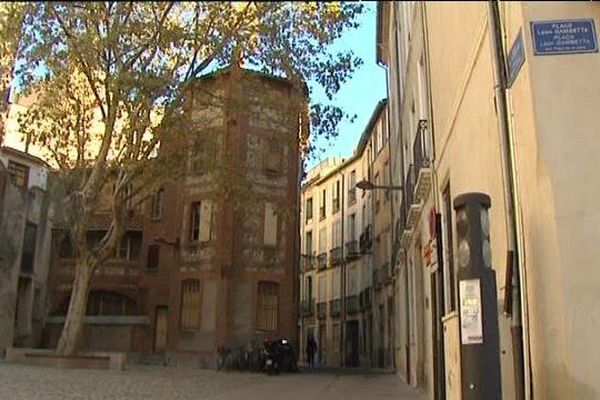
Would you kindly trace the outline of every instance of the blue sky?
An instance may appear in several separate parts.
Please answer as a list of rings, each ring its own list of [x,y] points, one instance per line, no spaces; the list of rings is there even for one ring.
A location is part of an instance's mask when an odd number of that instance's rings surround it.
[[[343,37],[337,41],[332,49],[334,53],[342,49],[353,49],[357,56],[362,57],[364,64],[356,72],[351,80],[342,87],[334,100],[335,104],[342,108],[345,112],[351,115],[356,114],[357,118],[352,123],[345,121],[339,125],[339,136],[328,143],[322,138],[316,142],[317,147],[325,148],[325,152],[319,155],[321,159],[327,156],[338,156],[346,158],[351,155],[376,105],[381,99],[386,97],[386,85],[385,70],[377,65],[375,48],[376,32],[376,2],[365,2],[366,10],[360,17],[361,25],[358,29],[346,32]],[[311,101],[328,102],[324,94],[315,93]],[[318,163],[320,159],[309,159],[307,165],[308,169]]]

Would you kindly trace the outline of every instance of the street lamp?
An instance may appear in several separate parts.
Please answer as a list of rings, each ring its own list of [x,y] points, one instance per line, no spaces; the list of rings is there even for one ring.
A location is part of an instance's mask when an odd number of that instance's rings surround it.
[[[362,180],[358,182],[357,181],[356,185],[359,189],[366,190],[382,189],[389,190],[402,190],[402,186],[375,185],[370,181],[366,180]]]

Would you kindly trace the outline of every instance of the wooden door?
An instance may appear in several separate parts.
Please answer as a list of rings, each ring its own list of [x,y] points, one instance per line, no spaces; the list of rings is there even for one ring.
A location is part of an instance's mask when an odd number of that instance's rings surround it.
[[[157,306],[156,310],[155,327],[155,350],[157,352],[166,350],[167,338],[167,333],[168,325],[167,320],[168,310],[167,306]]]

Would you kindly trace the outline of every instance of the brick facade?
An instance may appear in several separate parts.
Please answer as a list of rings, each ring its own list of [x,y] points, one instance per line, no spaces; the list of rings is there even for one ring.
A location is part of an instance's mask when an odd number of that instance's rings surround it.
[[[137,315],[146,316],[146,323],[140,323],[131,330],[130,350],[144,352],[165,350],[213,356],[219,345],[231,347],[245,346],[254,339],[258,345],[266,337],[295,337],[296,305],[295,272],[298,266],[298,206],[300,163],[299,135],[300,105],[305,99],[288,81],[233,67],[198,79],[189,90],[185,108],[191,131],[185,142],[189,148],[186,175],[164,186],[160,216],[152,217],[152,198],[139,210],[143,216],[141,251],[135,261],[114,260],[115,269],[106,274],[99,272],[92,283],[92,291],[101,289],[122,294],[134,301]],[[258,325],[258,288],[260,282],[277,283],[277,292],[275,329],[261,329]],[[257,116],[257,108],[246,101],[258,97],[265,108],[272,110],[290,109],[294,111],[292,118],[285,117],[284,123],[273,124]],[[215,165],[194,169],[193,161],[206,148]],[[56,284],[55,309],[68,298],[68,285]],[[158,266],[148,268],[150,246],[159,246]],[[56,257],[58,275],[63,276],[69,261]],[[200,136],[214,141],[214,146],[195,147]],[[193,296],[183,301],[182,287],[193,287]],[[191,320],[192,328],[183,326],[182,312]],[[216,96],[223,97],[210,105],[204,100]],[[92,348],[102,344],[83,340]],[[275,214],[264,215],[275,209]],[[117,316],[110,321],[116,324]]]

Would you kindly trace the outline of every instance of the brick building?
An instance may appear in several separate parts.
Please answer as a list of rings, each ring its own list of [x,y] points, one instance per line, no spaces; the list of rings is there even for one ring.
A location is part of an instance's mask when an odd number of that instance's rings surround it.
[[[304,88],[299,89],[287,80],[243,69],[235,66],[198,78],[189,89],[184,113],[189,133],[162,143],[163,149],[183,143],[188,149],[184,175],[166,184],[139,209],[132,211],[129,229],[116,258],[102,267],[93,281],[85,324],[83,343],[84,348],[125,350],[139,352],[176,351],[182,359],[186,353],[210,363],[218,345],[231,347],[246,346],[253,341],[259,343],[266,337],[295,337],[296,299],[295,272],[298,268],[299,248],[298,225],[301,160],[301,144],[308,134],[307,117],[303,112],[307,100]],[[57,255],[55,303],[55,326],[50,328],[50,346],[57,340],[68,302],[70,261]]]

